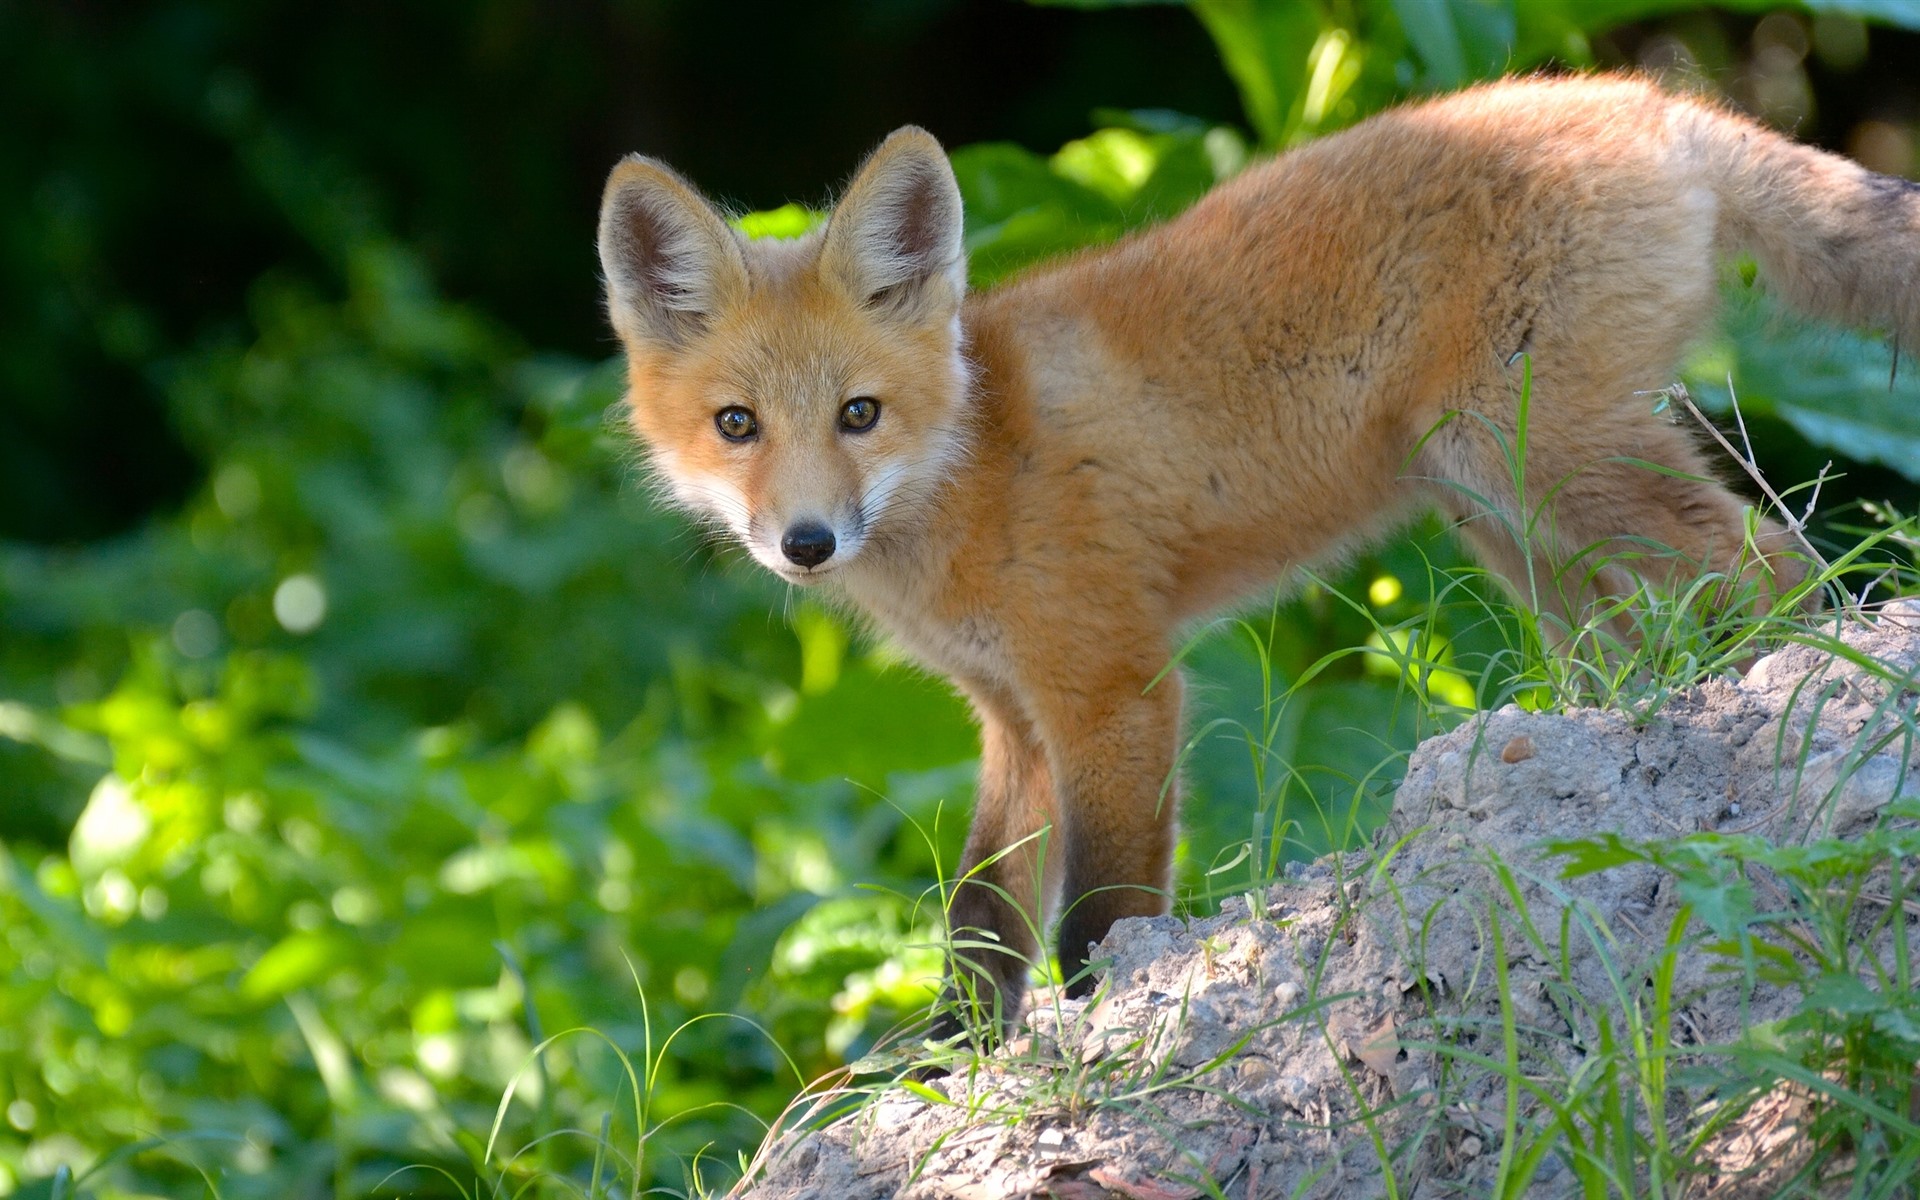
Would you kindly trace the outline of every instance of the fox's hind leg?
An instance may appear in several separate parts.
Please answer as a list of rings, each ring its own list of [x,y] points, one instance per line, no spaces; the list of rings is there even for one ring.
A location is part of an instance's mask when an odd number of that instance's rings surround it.
[[[1724,576],[1711,598],[1716,606],[1764,610],[1801,580],[1805,570],[1779,521],[1761,517],[1749,540],[1746,504],[1717,481],[1690,431],[1651,413],[1651,400],[1643,405],[1553,404],[1549,396],[1531,407],[1523,463],[1511,425],[1497,437],[1490,419],[1461,413],[1427,439],[1415,466],[1433,482],[1443,508],[1461,520],[1460,532],[1483,563],[1567,636],[1636,591],[1639,580],[1674,595],[1707,570]],[[1603,621],[1617,637],[1631,637],[1631,615],[1621,610]]]

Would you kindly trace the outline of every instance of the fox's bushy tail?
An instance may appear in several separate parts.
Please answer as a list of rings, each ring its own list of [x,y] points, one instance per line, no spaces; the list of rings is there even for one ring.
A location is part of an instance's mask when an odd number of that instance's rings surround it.
[[[1905,353],[1920,351],[1920,183],[1874,172],[1844,158],[1796,142],[1702,103],[1676,109],[1677,132],[1691,159],[1706,172],[1718,199],[1716,240],[1724,253],[1749,252],[1758,263],[1761,283],[1801,312],[1891,333]]]

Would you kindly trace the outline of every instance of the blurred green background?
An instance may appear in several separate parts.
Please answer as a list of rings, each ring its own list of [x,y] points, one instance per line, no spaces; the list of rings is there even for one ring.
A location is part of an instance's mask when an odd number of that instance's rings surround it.
[[[618,420],[619,371],[600,311],[591,230],[605,169],[635,148],[668,159],[737,210],[818,204],[887,129],[918,121],[955,151],[977,284],[1176,211],[1251,156],[1341,127],[1397,99],[1534,66],[1637,66],[1711,86],[1768,121],[1891,172],[1913,175],[1920,108],[1920,4],[1891,0],[1706,8],[1664,0],[1341,0],[1037,6],[933,0],[733,8],[683,0],[300,5],[197,0],[0,4],[0,649],[0,1195],[570,1195],[725,1186],[760,1129],[805,1081],[856,1057],[927,999],[941,863],[951,867],[966,820],[974,734],[951,694],[651,505]],[[1487,667],[1511,638],[1445,574],[1464,562],[1438,528],[1427,527],[1196,641],[1183,884],[1195,909],[1377,821],[1413,740],[1462,711],[1507,699]],[[1701,349],[1690,379],[1722,403],[1730,375],[1776,479],[1797,483],[1837,458],[1832,538],[1916,503],[1920,392],[1875,340],[1781,323],[1736,281],[1727,334]],[[1382,625],[1452,665],[1415,680],[1364,647]]]

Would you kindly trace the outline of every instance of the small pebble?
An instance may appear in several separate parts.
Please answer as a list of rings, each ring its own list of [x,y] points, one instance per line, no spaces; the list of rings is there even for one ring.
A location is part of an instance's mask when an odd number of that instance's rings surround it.
[[[1535,754],[1535,748],[1531,738],[1524,734],[1511,739],[1502,750],[1501,758],[1504,763],[1513,764],[1533,758]]]

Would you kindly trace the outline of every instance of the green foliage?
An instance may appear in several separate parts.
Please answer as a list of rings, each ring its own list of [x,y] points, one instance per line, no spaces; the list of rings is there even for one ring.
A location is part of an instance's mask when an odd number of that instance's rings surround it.
[[[1920,996],[1913,973],[1913,932],[1905,913],[1920,879],[1913,867],[1920,854],[1920,802],[1905,799],[1890,805],[1876,828],[1856,838],[1781,845],[1756,836],[1703,833],[1641,844],[1610,835],[1553,844],[1569,878],[1636,862],[1652,865],[1673,878],[1690,911],[1710,930],[1730,972],[1798,991],[1800,1007],[1787,1019],[1756,1029],[1736,1045],[1703,1048],[1731,1072],[1716,1081],[1726,1114],[1738,1113],[1784,1082],[1803,1087],[1815,1107],[1807,1132],[1823,1150],[1806,1169],[1816,1180],[1824,1160],[1856,1162],[1851,1195],[1899,1195],[1920,1163],[1920,1128],[1910,1114],[1915,1063],[1920,1061]],[[1909,739],[1914,735],[1912,715],[1893,717]]]
[[[730,573],[632,484],[627,435],[610,420],[618,369],[531,354],[496,326],[436,295],[412,256],[372,230],[319,213],[331,192],[283,177],[291,151],[263,133],[242,147],[339,273],[264,276],[248,298],[253,330],[165,366],[175,415],[215,468],[182,517],[78,554],[8,547],[0,555],[5,734],[50,760],[32,813],[10,808],[0,895],[0,1050],[11,1129],[0,1135],[0,1178],[33,1178],[164,1131],[170,1140],[122,1158],[86,1188],[173,1191],[212,1169],[227,1195],[362,1194],[408,1163],[486,1177],[587,1170],[609,1110],[613,1143],[651,1148],[623,1177],[675,1179],[681,1158],[716,1138],[739,1144],[802,1082],[769,1036],[815,1075],[924,999],[932,918],[910,902],[933,872],[932,847],[907,823],[958,808],[969,782],[971,727],[944,688],[849,646],[843,628],[803,613],[798,641],[773,616],[779,596],[755,575]],[[648,1067],[649,1127],[621,1119],[622,1053],[643,1059],[642,999],[668,1028],[715,1006],[753,1010],[766,1030],[712,1021],[692,1026]],[[601,1037],[556,1044],[504,1111],[503,1139],[491,1160],[471,1140],[545,1031],[586,1025]],[[520,1140],[568,1128],[585,1131],[503,1165]],[[15,838],[73,824],[57,844]],[[451,1184],[416,1171],[415,1194]],[[893,883],[906,897],[852,890]]]
[[[1239,88],[1246,115],[1264,146],[1286,146],[1355,121],[1409,90],[1441,91],[1559,61],[1577,66],[1592,63],[1589,37],[1626,23],[1697,8],[1695,0],[1382,0],[1378,4],[1333,0],[1264,3],[1259,0],[1186,0],[1215,41],[1224,66]],[[1803,0],[1804,11],[1920,29],[1920,9],[1901,0]],[[1124,7],[1142,0],[1037,0],[1083,8]],[[1724,7],[1760,13],[1782,7],[1774,0],[1733,0]]]
[[[1895,363],[1895,350],[1884,341],[1849,331],[1806,326],[1777,311],[1777,307],[1741,289],[1729,304],[1721,333],[1698,349],[1686,372],[1697,393],[1717,412],[1730,412],[1735,394],[1746,417],[1779,418],[1808,441],[1858,461],[1883,465],[1920,482],[1920,382],[1906,353]]]
[[[1108,125],[1046,158],[1008,143],[990,143],[955,149],[951,160],[965,200],[971,281],[977,288],[990,285],[1033,264],[1075,249],[1110,242],[1127,231],[1181,212],[1219,181],[1238,171],[1247,161],[1247,148],[1237,131],[1158,111],[1128,113],[1105,111],[1098,114]]]

